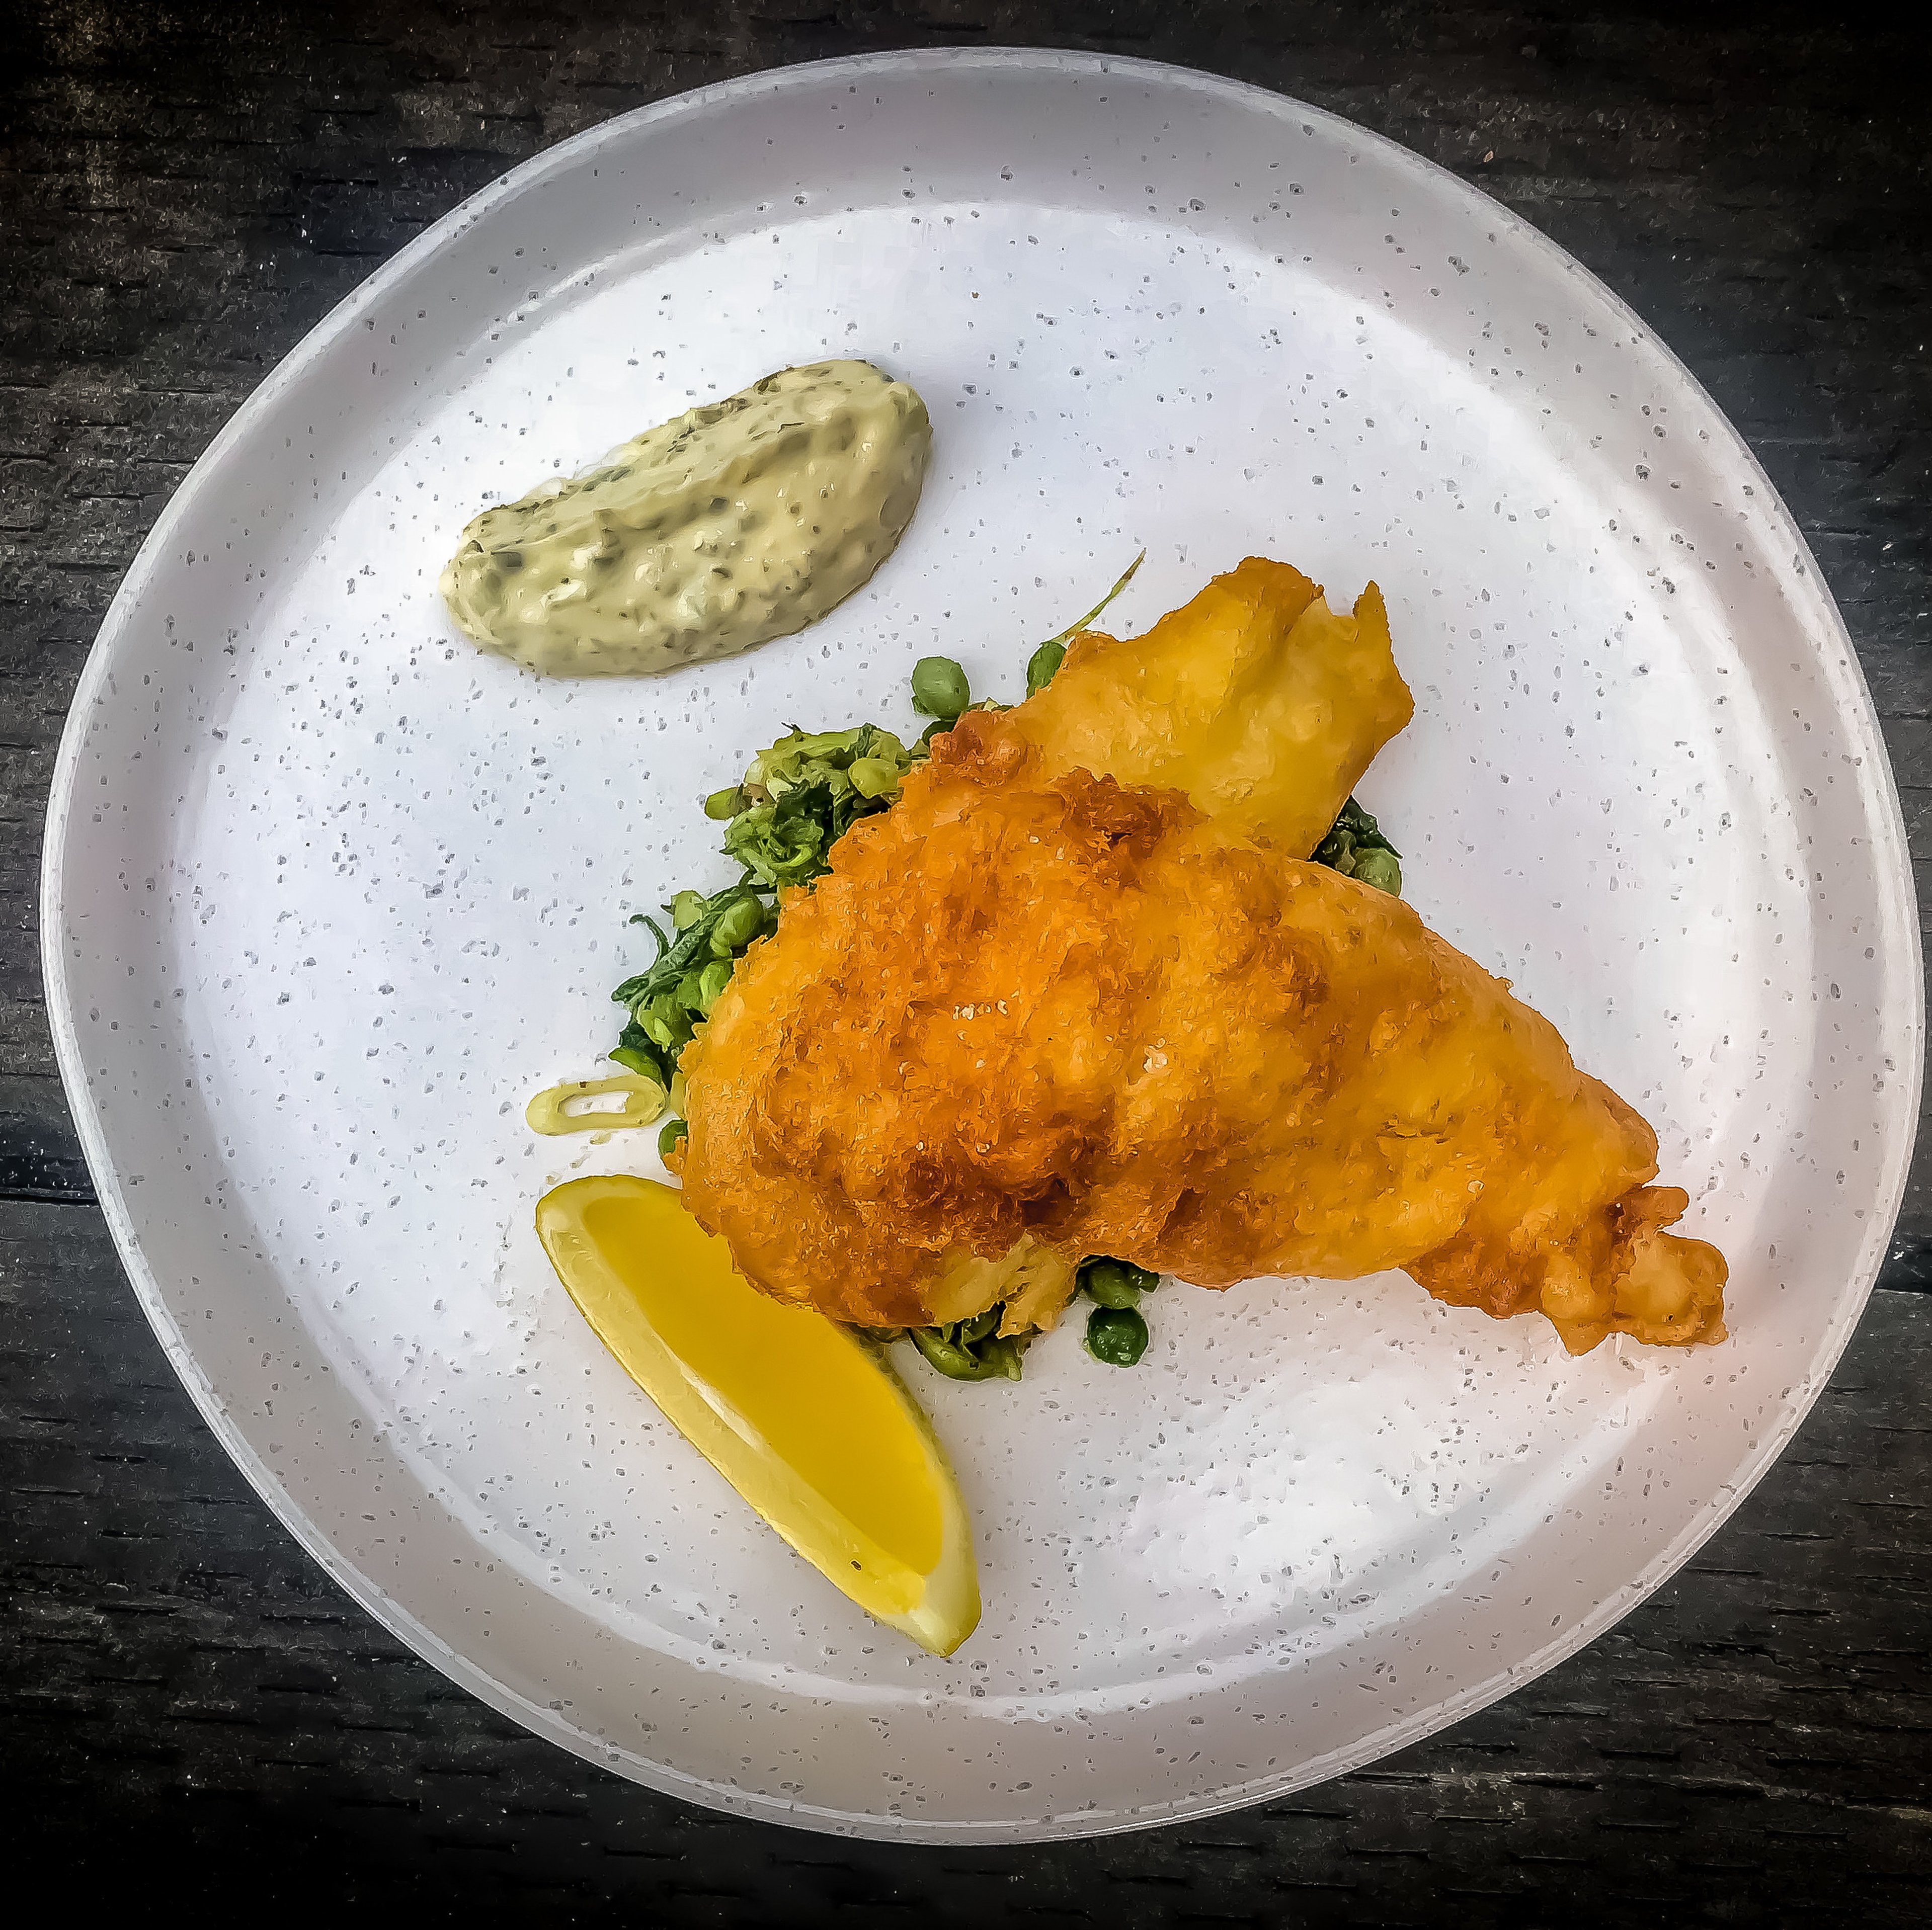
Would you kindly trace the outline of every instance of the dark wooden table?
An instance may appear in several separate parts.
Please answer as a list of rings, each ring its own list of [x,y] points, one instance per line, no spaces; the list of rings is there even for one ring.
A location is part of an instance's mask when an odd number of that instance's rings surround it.
[[[1932,30],[1888,25],[1893,8],[1601,0],[1597,4],[990,0],[448,6],[16,4],[0,73],[0,1476],[6,1493],[0,1633],[0,1809],[18,1896],[33,1872],[76,1914],[168,1896],[235,1913],[376,1904],[439,1920],[508,1915],[687,1924],[944,1922],[1923,1924],[1932,1914],[1932,1161],[1919,1159],[1890,1263],[1844,1365],[1779,1467],[1676,1582],[1585,1653],[1501,1705],[1369,1771],[1226,1820],[1093,1843],[995,1853],[858,1846],[720,1819],[639,1791],[534,1742],[436,1675],[344,1599],[285,1536],[202,1429],[128,1292],[65,1117],[46,1032],[34,933],[43,798],[65,707],[99,617],[159,508],[224,419],[315,319],[422,226],[511,164],[608,115],[694,85],[785,61],[912,43],[1057,42],[1199,64],[1298,94],[1386,133],[1480,184],[1569,247],[1658,327],[1750,439],[1805,530],[1844,612],[1880,711],[1922,853],[1932,814]]]

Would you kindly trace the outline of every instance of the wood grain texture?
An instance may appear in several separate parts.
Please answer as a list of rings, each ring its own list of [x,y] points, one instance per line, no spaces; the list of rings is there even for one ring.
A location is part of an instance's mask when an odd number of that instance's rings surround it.
[[[1451,5],[1426,0],[863,4],[801,0],[722,5],[97,5],[16,7],[0,73],[0,1468],[7,1498],[0,1551],[0,1778],[14,1836],[93,1901],[169,1893],[225,1910],[379,1905],[425,1915],[711,1924],[867,1922],[1535,1923],[1921,1923],[1932,1888],[1931,1299],[1882,1291],[1833,1387],[1772,1477],[1671,1588],[1542,1683],[1373,1772],[1224,1821],[1090,1845],[994,1854],[878,1850],[724,1821],[638,1792],[533,1742],[416,1662],[339,1595],[266,1515],[194,1416],[120,1278],[53,1079],[35,955],[34,905],[43,805],[63,712],[94,626],[159,508],[228,415],[307,328],[397,246],[508,165],[602,118],[688,86],[784,61],[906,44],[1058,43],[1184,61],[1286,90],[1374,127],[1477,182],[1574,251],[1670,342],[1752,442],[1819,555],[1883,716],[1924,890],[1932,881],[1932,29],[1886,8],[1702,3]],[[1932,1287],[1932,1155],[1921,1149],[1886,1281]]]
[[[272,1521],[188,1405],[132,1299],[97,1216],[67,1206],[20,1204],[0,1211],[0,1365],[9,1396],[0,1450],[7,1529],[0,1554],[0,1813],[26,1818],[91,1887],[119,1882],[132,1842],[207,1901],[264,1906],[390,1899],[456,1917],[568,1905],[567,1920],[748,1924],[826,1922],[868,1899],[880,1923],[910,1908],[940,1923],[1027,1921],[1430,1923],[1450,1899],[1462,1924],[1654,1923],[1667,1908],[1744,1924],[1831,1921],[1852,1900],[1866,1925],[1919,1923],[1932,1872],[1932,1425],[1924,1396],[1932,1297],[1881,1293],[1829,1392],[1771,1476],[1678,1580],[1581,1655],[1495,1708],[1358,1776],[1234,1816],[1100,1842],[991,1852],[845,1845],[705,1815],[577,1763],[476,1704],[365,1619]]]

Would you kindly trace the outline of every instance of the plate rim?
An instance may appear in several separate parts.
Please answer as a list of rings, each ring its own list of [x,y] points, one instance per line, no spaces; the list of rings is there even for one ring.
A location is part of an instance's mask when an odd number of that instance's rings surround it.
[[[352,1600],[417,1655],[500,1713],[575,1756],[656,1791],[752,1820],[873,1840],[932,1844],[1036,1842],[1111,1835],[1216,1815],[1326,1782],[1436,1734],[1523,1687],[1594,1641],[1672,1578],[1736,1510],[1784,1451],[1831,1377],[1865,1311],[1903,1202],[1916,1134],[1905,1131],[1882,1191],[1890,1197],[1868,1219],[1856,1265],[1818,1349],[1734,1476],[1632,1580],[1522,1661],[1290,1773],[1102,1816],[1070,1809],[1045,1818],[973,1824],[824,1809],[710,1782],[602,1741],[500,1681],[416,1617],[338,1548],[242,1435],[172,1313],[140,1242],[106,1133],[87,1084],[62,949],[63,870],[83,742],[118,643],[128,632],[148,577],[218,470],[251,439],[258,422],[374,303],[506,199],[615,140],[760,93],[866,75],[904,78],[958,68],[1141,79],[1280,118],[1300,117],[1441,183],[1492,213],[1501,230],[1585,286],[1710,412],[1788,542],[1827,626],[1812,640],[1816,660],[1837,646],[1850,681],[1839,712],[1864,742],[1875,806],[1873,865],[1898,890],[1912,998],[1901,1117],[1916,1122],[1923,1095],[1926,1029],[1924,951],[1898,787],[1864,668],[1837,602],[1802,531],[1750,445],[1690,369],[1632,306],[1561,244],[1478,185],[1391,137],[1281,90],[1174,63],[1066,49],[1000,46],[907,48],[761,68],[626,110],[532,155],[468,196],[380,265],[310,328],[230,416],[169,499],[128,568],[92,642],[64,722],[49,787],[39,884],[40,951],[47,1017],[63,1089],[100,1209],[136,1300],[202,1419],[272,1515]]]

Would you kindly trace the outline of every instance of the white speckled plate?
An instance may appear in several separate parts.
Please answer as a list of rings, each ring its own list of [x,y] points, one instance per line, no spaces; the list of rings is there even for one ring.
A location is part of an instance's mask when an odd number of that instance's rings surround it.
[[[1921,1077],[1921,966],[1898,807],[1856,662],[1800,537],[1737,436],[1642,322],[1548,242],[1452,177],[1330,116],[1216,79],[1138,64],[1031,52],[908,54],[754,76],[614,121],[521,167],[407,248],[311,334],[228,426],[164,514],[103,625],[63,742],[46,849],[45,966],[63,1070],[100,1192],[141,1301],[211,1425],[279,1515],[353,1596],[460,1683],[568,1749],[698,1802],[814,1827],[940,1841],[1066,1836],[1205,1812],[1308,1784],[1422,1736],[1568,1655],[1667,1576],[1738,1503],[1804,1414],[1860,1313],[1900,1192]],[[760,1527],[609,1361],[550,1278],[530,1230],[535,1198],[568,1170],[654,1164],[646,1139],[539,1143],[520,1119],[533,1088],[592,1069],[614,1035],[609,989],[641,955],[626,916],[724,868],[694,804],[785,722],[894,721],[913,658],[939,648],[1010,695],[1030,643],[1084,607],[1143,543],[1150,560],[1118,615],[1138,627],[1251,550],[1292,559],[1346,597],[1378,580],[1418,712],[1365,784],[1431,922],[1519,986],[1660,1129],[1664,1168],[1732,1261],[1732,1340],[1682,1356],[1611,1344],[1572,1361],[1539,1320],[1501,1323],[1433,1304],[1402,1277],[1159,1295],[1143,1367],[1102,1368],[1065,1330],[1035,1350],[1018,1388],[919,1379],[977,1521],[988,1612],[977,1635],[944,1663],[871,1625]],[[777,364],[868,355],[921,388],[938,428],[935,467],[907,541],[868,589],[814,629],[723,665],[625,684],[541,683],[455,639],[434,593],[438,567],[477,508]]]

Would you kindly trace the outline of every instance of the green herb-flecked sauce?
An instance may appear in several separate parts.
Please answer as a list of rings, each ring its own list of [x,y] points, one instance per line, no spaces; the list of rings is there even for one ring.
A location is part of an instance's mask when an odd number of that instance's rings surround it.
[[[440,584],[455,621],[478,646],[550,676],[632,675],[722,658],[804,628],[862,586],[895,548],[918,502],[932,448],[931,419],[917,391],[864,361],[838,361],[784,370],[622,444],[593,472],[547,485],[473,520]]]

